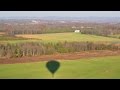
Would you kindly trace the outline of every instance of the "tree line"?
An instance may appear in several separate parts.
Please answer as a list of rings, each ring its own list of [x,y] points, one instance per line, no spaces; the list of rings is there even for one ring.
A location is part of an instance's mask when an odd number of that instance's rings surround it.
[[[17,44],[2,44],[1,42],[0,47],[0,57],[4,57],[9,58],[18,57],[31,56],[35,56],[46,55],[58,53],[64,53],[79,52],[83,51],[98,50],[120,50],[120,45],[110,44],[99,43],[87,42],[68,42],[64,41],[66,42],[50,43],[44,43],[40,42],[42,43],[34,42],[29,42]]]
[[[30,24],[27,22],[28,23],[23,24],[25,23],[20,23],[16,24],[12,23],[9,25],[10,24],[6,24],[0,23],[0,32],[6,32],[7,35],[12,35],[10,36],[17,34],[36,34],[51,33],[58,33],[69,32],[73,32],[77,29],[79,29],[80,30],[82,34],[90,34],[94,35],[107,36],[118,34],[120,34],[120,26],[119,22],[118,24],[100,23],[86,23],[74,22],[70,23],[72,22],[62,23],[64,24],[56,23],[52,24],[53,22],[38,24]]]
[[[51,25],[43,25],[39,24],[35,25],[31,25],[27,24],[28,25],[14,25],[6,26],[4,30],[5,30],[6,34],[10,36],[13,36],[17,34],[37,34],[52,33],[57,33],[70,32],[74,32],[74,28],[73,30],[70,26],[60,26],[62,25],[58,26],[54,25],[55,26]]]

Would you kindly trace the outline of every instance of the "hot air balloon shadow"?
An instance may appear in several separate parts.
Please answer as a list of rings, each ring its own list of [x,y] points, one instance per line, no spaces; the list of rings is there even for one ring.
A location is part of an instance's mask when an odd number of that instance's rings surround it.
[[[51,60],[46,63],[46,67],[52,74],[53,79],[54,77],[54,75],[56,71],[57,71],[60,66],[60,63],[59,62],[54,60]]]

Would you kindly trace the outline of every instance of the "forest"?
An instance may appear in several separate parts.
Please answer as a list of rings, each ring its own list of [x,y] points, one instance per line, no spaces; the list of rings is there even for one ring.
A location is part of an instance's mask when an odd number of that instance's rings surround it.
[[[14,44],[0,44],[0,57],[5,57],[9,58],[16,57],[31,56],[47,55],[51,54],[60,53],[64,53],[79,52],[84,51],[99,50],[120,50],[120,46],[119,46],[115,44],[102,44],[101,42],[101,44],[90,42],[66,42],[50,43],[45,43],[29,42],[30,43],[26,42],[28,43]]]

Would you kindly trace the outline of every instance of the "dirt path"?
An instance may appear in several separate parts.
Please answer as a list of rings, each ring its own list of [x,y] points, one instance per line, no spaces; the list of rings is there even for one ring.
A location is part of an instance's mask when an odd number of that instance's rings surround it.
[[[60,54],[50,55],[46,55],[31,57],[26,57],[18,58],[14,58],[6,59],[8,58],[0,59],[0,64],[7,64],[22,63],[33,62],[44,61],[53,59],[60,60],[64,60],[62,59],[66,60],[70,60],[83,58],[96,57],[111,56],[113,56],[118,55],[116,56],[120,55],[120,51],[112,51],[105,50],[101,51],[91,51],[87,52],[89,51],[84,52],[86,51],[82,52],[71,53],[67,54],[69,53],[64,54]]]

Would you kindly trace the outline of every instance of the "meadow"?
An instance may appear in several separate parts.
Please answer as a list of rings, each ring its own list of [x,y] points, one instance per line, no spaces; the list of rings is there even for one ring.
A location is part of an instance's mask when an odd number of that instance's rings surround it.
[[[29,38],[33,38],[43,42],[58,42],[67,41],[69,42],[78,41],[76,42],[85,41],[99,42],[102,41],[100,42],[109,41],[111,42],[112,41],[116,42],[120,42],[120,39],[115,38],[103,37],[103,36],[89,35],[77,33],[71,32],[73,33],[57,33],[43,34],[36,34],[32,35],[28,34],[22,35],[15,35],[18,37]]]
[[[87,59],[68,60],[59,61],[61,66],[60,67],[56,73],[54,78],[60,78],[65,79],[63,78],[70,79],[68,78],[81,79],[97,79],[95,78],[102,79],[100,78],[115,79],[120,78],[120,56],[108,56],[104,57],[95,57]],[[1,64],[0,67],[0,77],[1,79],[5,78],[5,79],[9,78],[14,79],[18,78],[33,79],[43,79],[52,78],[52,77],[51,73],[47,70],[46,65],[46,61],[42,61],[44,62],[27,63],[21,64]]]
[[[71,42],[75,42],[73,41],[80,42],[84,42],[88,41],[93,42],[98,42],[96,43],[101,42],[120,42],[120,39],[116,38],[108,37],[101,36],[91,35],[76,33],[72,32],[72,33],[67,32],[69,33],[57,33],[41,34],[33,34],[35,35],[31,34],[23,34],[19,35],[21,34],[16,35],[16,37],[12,37],[1,35],[0,38],[0,43],[14,43],[12,44],[17,43],[32,42],[42,42],[44,43],[53,42],[53,43],[66,41]]]
[[[8,36],[4,35],[0,35],[0,43],[14,43],[12,44],[17,43],[32,42],[38,42],[38,40],[36,39],[30,39],[18,37]]]
[[[119,38],[120,40],[120,34],[115,34],[117,35],[110,35],[110,37],[117,38]]]

